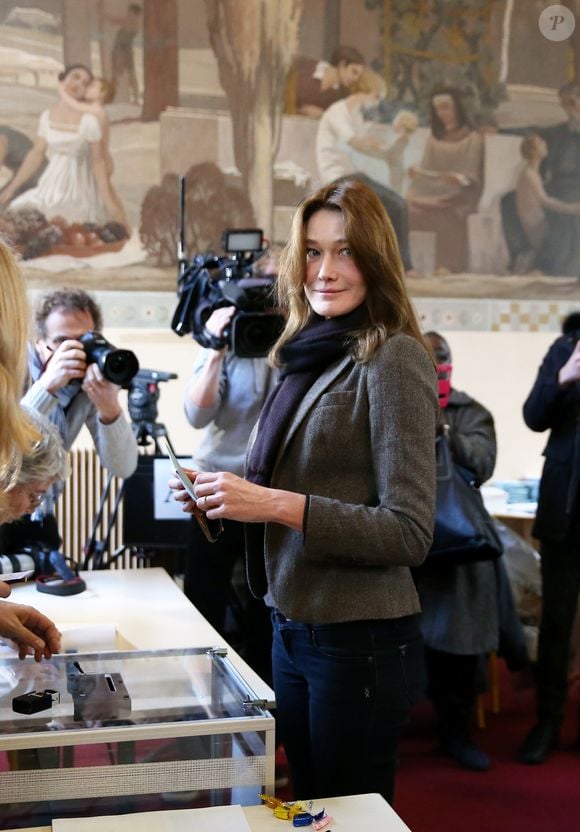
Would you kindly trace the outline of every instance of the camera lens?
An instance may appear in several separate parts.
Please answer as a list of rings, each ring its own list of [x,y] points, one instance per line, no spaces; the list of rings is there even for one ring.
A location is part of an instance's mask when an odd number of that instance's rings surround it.
[[[109,351],[102,356],[102,362],[99,360],[99,365],[105,377],[112,382],[121,385],[126,385],[135,376],[139,369],[139,365],[135,354],[128,350],[114,349]]]
[[[283,329],[284,321],[281,315],[266,313],[247,313],[239,312],[234,317],[232,321],[231,346],[235,355],[239,357],[250,358],[265,357],[277,339]]]
[[[111,344],[99,333],[91,331],[86,333],[80,338],[85,350],[87,364],[95,362],[107,380],[122,386],[126,385],[137,373],[139,369],[139,363],[134,353],[128,350],[118,349]]]

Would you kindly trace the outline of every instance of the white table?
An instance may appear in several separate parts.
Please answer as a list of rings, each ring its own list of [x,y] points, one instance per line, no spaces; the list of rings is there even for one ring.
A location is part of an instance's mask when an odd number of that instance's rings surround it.
[[[538,547],[532,536],[532,531],[535,519],[537,508],[537,503],[533,502],[526,502],[522,503],[512,503],[505,506],[492,512],[493,516],[508,526],[536,548]]]
[[[115,623],[118,629],[119,647],[142,649],[199,646],[225,646],[226,642],[190,603],[164,569],[156,567],[151,569],[90,571],[81,573],[87,584],[87,590],[75,596],[61,597],[37,592],[34,582],[15,586],[11,598],[15,602],[30,604],[45,613],[62,626],[84,624]],[[408,828],[389,805],[377,794],[319,800],[316,805],[322,805],[335,818],[330,828],[335,832],[360,832],[361,828],[385,832],[409,832]],[[288,825],[274,817],[272,811],[263,805],[242,807],[252,832],[280,832]],[[230,647],[228,657],[260,699],[274,703],[274,693]],[[51,827],[38,827],[28,832],[51,832]]]
[[[53,764],[39,766],[33,775],[16,767],[2,774],[4,799],[10,793],[16,802],[40,803],[47,800],[71,800],[133,794],[142,795],[155,790],[148,785],[152,778],[163,793],[191,789],[211,790],[212,799],[248,803],[248,789],[254,796],[260,789],[255,783],[273,789],[275,759],[274,718],[264,715],[221,717],[212,720],[164,722],[140,726],[91,726],[90,731],[83,729],[35,734],[12,734],[0,738],[1,749],[7,753],[20,749],[45,748],[50,752],[55,748],[114,742],[117,748],[129,748],[124,743],[135,742],[142,752],[118,765],[97,763],[90,767],[63,766],[57,779],[53,776]],[[88,588],[78,595],[61,597],[37,592],[35,582],[13,588],[12,600],[34,606],[54,620],[63,631],[79,628],[90,630],[91,625],[115,625],[106,627],[113,646],[122,651],[226,647],[228,660],[263,710],[274,702],[274,692],[227,644],[192,605],[163,568],[150,569],[100,570],[81,573]],[[178,752],[184,755],[182,765],[176,766],[171,759],[147,760],[147,741],[152,739],[172,745],[174,738],[184,738],[185,746],[177,740]],[[188,745],[187,738],[209,737],[212,754],[198,744]],[[104,646],[83,646],[78,651],[100,651]],[[244,742],[232,741],[237,735],[244,735]],[[78,647],[77,641],[69,639],[69,647]],[[233,789],[229,798],[224,792]]]
[[[316,800],[315,809],[324,808],[334,819],[329,828],[334,832],[382,832],[410,832],[409,828],[399,817],[389,804],[378,793]],[[273,816],[272,810],[264,806],[242,807],[252,832],[281,832],[281,821]],[[296,829],[290,824],[288,831]],[[305,830],[313,830],[311,826]]]
[[[316,800],[316,807],[323,807],[334,819],[330,827],[333,832],[360,832],[365,829],[371,832],[410,832],[409,828],[379,794],[362,795]],[[272,811],[264,806],[242,807],[251,832],[280,832],[294,830],[293,826],[274,817]],[[37,827],[33,829],[7,830],[7,832],[51,832],[51,827]],[[192,828],[194,828],[195,810],[184,810],[192,815]],[[310,825],[306,830],[313,830]]]
[[[124,649],[157,649],[173,647],[203,647],[224,646],[228,647],[228,657],[258,698],[267,702],[269,707],[274,706],[274,692],[225,641],[188,600],[164,569],[157,567],[144,569],[101,570],[80,572],[88,587],[85,592],[73,596],[61,597],[38,592],[34,581],[14,586],[10,600],[34,606],[62,626],[114,623],[118,628],[117,647]]]

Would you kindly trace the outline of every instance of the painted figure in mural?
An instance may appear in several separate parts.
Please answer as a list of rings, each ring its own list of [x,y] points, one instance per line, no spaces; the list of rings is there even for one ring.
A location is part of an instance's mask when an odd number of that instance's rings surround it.
[[[115,88],[115,83],[104,78],[94,77],[88,85],[83,99],[79,100],[67,92],[65,81],[59,81],[59,95],[68,106],[81,113],[90,113],[96,116],[101,127],[103,150],[106,156],[107,170],[110,176],[113,172],[114,165],[110,150],[110,123],[104,106],[114,100]]]
[[[36,140],[10,184],[0,194],[0,204],[10,204],[12,208],[29,206],[39,209],[48,219],[59,216],[70,222],[104,222],[109,218],[125,225],[126,219],[111,190],[106,158],[102,141],[102,130],[97,116],[74,109],[61,97],[58,102],[41,114]],[[82,64],[68,66],[59,77],[67,94],[79,101],[83,101],[92,78],[90,70]],[[13,198],[18,189],[37,171],[48,154],[49,162],[36,187],[27,190],[17,197]]]
[[[580,202],[566,202],[550,195],[546,192],[539,168],[548,155],[548,147],[545,139],[534,133],[523,137],[521,144],[521,154],[526,163],[519,174],[515,191],[515,208],[525,241],[527,250],[520,251],[512,264],[512,270],[517,273],[523,273],[537,267],[536,265],[542,257],[544,244],[549,228],[550,216],[554,214],[580,215]]]
[[[500,132],[535,134],[546,142],[547,152],[540,150],[543,156],[539,168],[547,197],[557,202],[544,205],[545,211],[542,244],[535,259],[535,266],[546,274],[568,276],[580,276],[580,218],[574,207],[580,202],[580,84],[568,83],[559,89],[560,103],[567,116],[567,121],[548,127],[542,126],[523,128],[519,130],[506,130]],[[502,215],[506,237],[512,258],[514,247],[518,245],[517,226],[518,218],[513,196],[507,194],[502,209]],[[570,209],[564,210],[562,203],[570,205]]]
[[[106,20],[119,26],[114,38],[111,56],[113,78],[118,90],[125,82],[125,76],[128,85],[129,101],[135,104],[139,103],[139,89],[135,66],[134,51],[134,40],[139,31],[142,17],[142,9],[140,5],[135,3],[129,3],[126,14],[123,18],[117,18],[106,15]]]
[[[191,500],[177,479],[169,481],[185,511],[202,510],[210,520],[229,519],[245,522],[247,567],[251,590],[271,607],[274,632],[272,652],[278,728],[290,764],[295,795],[328,796],[377,792],[392,801],[399,739],[424,682],[423,646],[419,630],[419,601],[409,567],[421,564],[431,543],[435,501],[435,434],[438,409],[435,372],[406,290],[396,240],[382,204],[372,189],[353,178],[326,185],[303,201],[296,212],[289,241],[279,262],[278,297],[288,313],[286,326],[269,357],[281,370],[280,381],[265,403],[248,454],[245,479],[228,472],[191,471],[196,500]]]
[[[484,150],[483,136],[470,125],[458,90],[454,88],[444,88],[433,92],[430,98],[430,131],[420,165],[408,169],[411,180],[408,194],[410,229],[435,232],[436,237],[435,268],[456,272],[467,271],[468,265],[467,216],[476,209],[482,187]]]
[[[319,118],[330,105],[349,94],[352,86],[362,73],[365,62],[363,55],[354,47],[340,46],[333,51],[330,62],[302,57],[297,58],[289,82],[289,111],[313,118]]]
[[[90,113],[97,117],[101,128],[102,136],[101,141],[103,152],[105,156],[107,173],[109,178],[109,187],[112,199],[116,203],[118,210],[118,216],[125,216],[123,205],[112,182],[112,176],[114,169],[114,163],[110,148],[110,124],[105,105],[111,102],[114,98],[116,86],[114,82],[104,78],[93,78],[86,90],[85,98],[79,101],[67,92],[65,81],[59,82],[59,94],[68,106],[81,113]],[[126,217],[123,223],[128,230],[129,226]]]
[[[400,110],[392,121],[392,127],[395,134],[395,139],[385,151],[385,160],[389,168],[390,182],[391,188],[401,195],[403,189],[403,185],[406,173],[404,161],[404,156],[410,137],[418,127],[418,120],[413,112],[406,110]]]
[[[327,184],[344,176],[355,177],[370,186],[380,198],[394,227],[404,267],[407,272],[413,270],[409,250],[407,203],[404,198],[385,185],[357,170],[351,151],[355,150],[368,156],[388,160],[392,148],[368,133],[364,119],[364,108],[374,106],[386,90],[384,81],[378,74],[366,68],[353,86],[354,92],[329,106],[320,119],[316,140],[316,153],[319,176],[322,183]],[[396,142],[404,148],[408,140],[406,130]]]
[[[0,127],[0,168],[4,167],[11,172],[13,177],[19,169],[27,154],[31,150],[33,143],[29,137],[20,131],[12,127],[4,125]],[[47,164],[47,160],[45,159],[36,173],[26,182],[22,184],[15,195],[17,195],[27,188],[34,187]],[[5,184],[8,184],[10,180],[7,180]]]
[[[487,654],[502,648],[511,670],[521,670],[527,666],[527,654],[524,635],[516,611],[505,568],[493,561],[430,566],[429,558],[414,574],[422,608],[421,627],[425,642],[429,684],[428,692],[436,713],[438,738],[441,750],[467,769],[482,772],[490,767],[489,756],[475,744],[471,731],[477,696],[485,687]],[[470,472],[479,484],[491,478],[495,466],[497,449],[494,421],[491,413],[468,394],[451,386],[447,401],[441,403],[439,430],[446,433],[454,462]],[[433,351],[437,364],[450,366],[452,358],[448,342],[438,332],[428,332],[425,336]]]

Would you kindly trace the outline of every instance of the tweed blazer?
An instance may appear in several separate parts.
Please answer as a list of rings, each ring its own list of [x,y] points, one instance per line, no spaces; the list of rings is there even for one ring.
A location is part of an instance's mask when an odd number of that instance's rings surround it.
[[[421,564],[431,545],[435,505],[435,438],[438,407],[436,372],[424,347],[408,335],[394,335],[363,365],[346,356],[323,372],[299,404],[280,447],[271,480],[272,487],[309,495],[303,533],[275,523],[248,527],[247,548],[248,579],[253,592],[288,617],[308,623],[331,623],[365,619],[391,619],[419,612],[420,606],[409,567]]]

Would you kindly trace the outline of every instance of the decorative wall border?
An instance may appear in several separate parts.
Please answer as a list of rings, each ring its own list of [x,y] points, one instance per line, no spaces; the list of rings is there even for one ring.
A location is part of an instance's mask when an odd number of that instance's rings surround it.
[[[423,329],[463,330],[497,332],[560,332],[562,319],[572,311],[580,311],[580,303],[569,301],[527,300],[422,298],[415,301],[415,306],[422,321]]]
[[[580,311],[580,301],[518,300],[490,299],[418,298],[413,300],[424,330],[429,329],[500,332],[559,332],[562,320],[570,311]],[[177,303],[177,295],[173,292],[142,292],[133,290],[125,292],[106,291],[93,293],[103,309],[104,319],[108,328],[168,329]],[[43,290],[29,290],[29,297],[32,304],[43,294]]]

